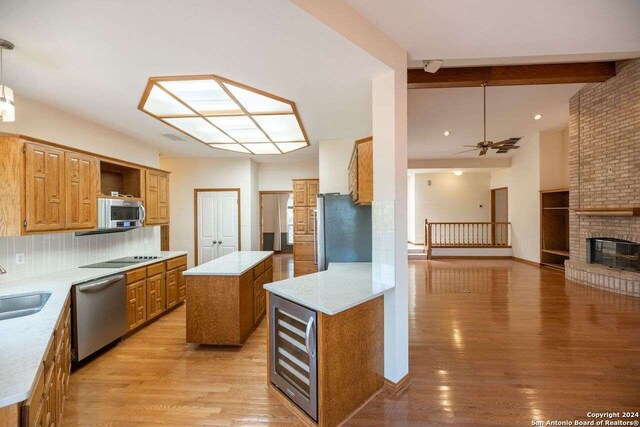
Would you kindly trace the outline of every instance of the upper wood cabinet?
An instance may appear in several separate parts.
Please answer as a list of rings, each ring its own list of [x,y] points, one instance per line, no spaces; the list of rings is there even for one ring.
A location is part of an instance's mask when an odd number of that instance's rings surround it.
[[[26,231],[40,231],[61,230],[65,229],[65,174],[64,151],[53,147],[32,143],[25,143],[25,209],[24,226]]]
[[[349,186],[349,192],[352,196],[352,198],[356,204],[370,205],[373,200],[373,141],[372,137],[356,140],[348,170]]]
[[[311,273],[317,271],[317,266],[313,254],[314,242],[313,244],[316,226],[315,219],[315,211],[317,204],[317,196],[319,189],[319,179],[297,179],[293,181],[294,205],[293,209],[294,243],[294,247],[293,251],[294,259],[294,272],[295,276]]]
[[[169,225],[169,181],[168,174],[164,172],[153,170],[147,170],[145,180],[146,189],[145,194],[146,219],[145,223],[148,225]]]
[[[69,152],[65,152],[65,159],[66,189],[66,229],[91,229],[97,227],[97,202],[98,188],[98,160],[94,157],[87,155]]]

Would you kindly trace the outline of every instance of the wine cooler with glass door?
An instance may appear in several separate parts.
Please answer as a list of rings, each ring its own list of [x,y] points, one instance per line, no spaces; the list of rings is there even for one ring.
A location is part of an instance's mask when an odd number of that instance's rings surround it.
[[[317,312],[272,294],[270,298],[270,311],[269,316],[270,326],[270,380],[276,387],[309,416],[317,422],[318,416],[317,363],[316,353],[317,347]]]

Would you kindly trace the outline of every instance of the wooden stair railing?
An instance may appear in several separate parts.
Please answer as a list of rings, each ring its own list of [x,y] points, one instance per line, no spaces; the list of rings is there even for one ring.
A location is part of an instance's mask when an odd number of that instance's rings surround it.
[[[425,243],[424,252],[431,258],[433,248],[506,248],[510,247],[510,222],[429,222],[425,219]]]

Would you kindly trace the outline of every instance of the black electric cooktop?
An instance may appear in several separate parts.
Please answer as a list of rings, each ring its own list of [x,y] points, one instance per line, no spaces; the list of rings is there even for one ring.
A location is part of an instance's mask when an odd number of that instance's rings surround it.
[[[79,268],[112,268],[116,269],[121,268],[128,267],[132,265],[144,262],[161,258],[160,256],[148,255],[141,256],[137,256],[125,257],[107,261],[88,265],[82,266]]]

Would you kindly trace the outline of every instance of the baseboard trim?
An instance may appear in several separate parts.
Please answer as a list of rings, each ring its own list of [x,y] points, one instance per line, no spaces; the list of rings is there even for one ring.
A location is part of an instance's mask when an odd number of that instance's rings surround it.
[[[532,261],[517,257],[513,256],[510,258],[515,261],[533,266],[540,267],[541,267],[540,263]]]
[[[408,373],[401,380],[396,383],[392,381],[385,378],[384,383],[385,387],[388,391],[393,397],[399,397],[406,392],[409,387],[411,383],[410,377]]]
[[[486,259],[512,259],[512,257],[510,256],[464,256],[460,255],[436,256],[435,255],[430,258],[433,259]]]

